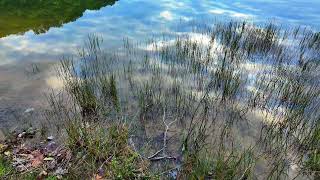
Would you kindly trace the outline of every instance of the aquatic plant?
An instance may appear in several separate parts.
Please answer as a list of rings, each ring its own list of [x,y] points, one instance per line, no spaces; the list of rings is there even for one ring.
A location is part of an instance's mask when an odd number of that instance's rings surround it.
[[[234,21],[225,23],[216,23],[209,28],[178,36],[174,39],[152,39],[145,45],[132,43],[129,39],[125,39],[123,49],[119,52],[104,52],[100,47],[101,37],[91,36],[77,57],[64,59],[58,67],[59,73],[65,84],[65,89],[61,94],[62,98],[55,99],[53,94],[49,99],[52,107],[50,113],[62,118],[70,148],[90,153],[87,149],[105,148],[104,139],[91,137],[100,133],[93,131],[99,125],[101,131],[105,127],[123,123],[128,129],[124,144],[129,145],[140,158],[149,163],[148,170],[162,177],[229,179],[265,178],[274,179],[296,176],[304,177],[309,176],[317,177],[319,161],[317,140],[318,136],[319,115],[319,73],[320,41],[319,34],[305,28],[284,29],[273,23],[258,25]],[[130,172],[135,165],[134,161],[116,159],[111,160],[112,167],[126,177],[127,172],[121,168],[121,162],[130,162],[125,165]],[[254,166],[264,167],[258,173]],[[99,157],[102,151],[90,156]],[[96,167],[96,159],[90,163]],[[269,166],[263,163],[269,161]],[[64,98],[69,102],[63,102]],[[293,170],[293,166],[299,167]]]

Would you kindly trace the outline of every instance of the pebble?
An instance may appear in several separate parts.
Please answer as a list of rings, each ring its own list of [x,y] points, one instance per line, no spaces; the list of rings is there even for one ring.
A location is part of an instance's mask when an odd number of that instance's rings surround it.
[[[48,138],[47,136],[47,141],[51,141],[55,138],[53,136],[49,136]]]
[[[23,133],[18,134],[18,138],[23,138],[26,134],[26,132],[21,132]]]

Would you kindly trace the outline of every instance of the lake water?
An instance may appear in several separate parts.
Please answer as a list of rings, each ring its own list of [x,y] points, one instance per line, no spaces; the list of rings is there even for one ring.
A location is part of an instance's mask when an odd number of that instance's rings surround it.
[[[209,23],[214,20],[223,20],[227,19],[246,20],[250,22],[261,23],[268,21],[273,21],[284,26],[308,26],[315,30],[320,30],[320,0],[314,0],[186,0],[181,1],[165,0],[121,0],[117,1],[109,0],[23,0],[0,0],[0,127],[7,121],[13,118],[12,113],[18,111],[22,112],[26,110],[41,107],[39,95],[46,92],[43,87],[48,81],[43,79],[44,73],[32,78],[26,76],[30,62],[46,62],[57,61],[64,55],[75,54],[89,34],[96,34],[102,36],[104,40],[104,46],[111,49],[121,47],[124,38],[143,41],[154,36],[175,34],[181,32],[190,31],[190,27],[196,22],[204,22]],[[50,69],[48,64],[40,65],[42,69]]]
[[[186,0],[182,1],[162,0],[153,1],[149,0],[121,0],[117,1],[109,0],[102,0],[96,1],[88,0],[74,1],[70,0],[58,1],[51,1],[51,3],[45,3],[48,1],[32,0],[27,2],[20,0],[14,1],[4,0],[0,0],[0,64],[10,63],[14,61],[20,61],[55,60],[64,54],[75,53],[76,49],[80,46],[88,34],[93,33],[101,35],[105,40],[106,46],[113,47],[118,47],[121,43],[123,38],[126,37],[133,39],[146,39],[153,35],[164,33],[175,33],[181,31],[185,31],[185,27],[189,26],[195,21],[206,21],[210,22],[210,20],[231,18],[256,22],[274,21],[280,23],[291,26],[296,25],[309,26],[315,29],[319,29],[320,23],[320,0],[222,0]]]

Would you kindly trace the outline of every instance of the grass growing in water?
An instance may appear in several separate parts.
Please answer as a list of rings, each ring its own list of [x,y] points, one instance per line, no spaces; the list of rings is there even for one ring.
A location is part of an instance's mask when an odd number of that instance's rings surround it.
[[[59,117],[59,123],[64,124],[69,147],[76,154],[80,153],[86,163],[82,167],[80,159],[74,174],[81,174],[89,179],[97,170],[101,170],[101,175],[108,178],[125,178],[130,179],[148,177],[174,178],[193,178],[232,179],[265,178],[272,179],[302,177],[318,177],[319,157],[319,147],[317,143],[319,119],[319,73],[320,43],[319,34],[307,29],[283,29],[272,23],[259,26],[246,23],[246,22],[215,23],[210,29],[196,31],[190,34],[182,35],[171,41],[158,41],[154,39],[144,46],[132,44],[129,40],[125,40],[122,52],[105,52],[100,48],[101,38],[91,35],[79,55],[79,60],[65,59],[58,68],[61,77],[64,81],[65,87],[62,98],[57,98],[53,95],[49,96],[51,107],[48,118]]]

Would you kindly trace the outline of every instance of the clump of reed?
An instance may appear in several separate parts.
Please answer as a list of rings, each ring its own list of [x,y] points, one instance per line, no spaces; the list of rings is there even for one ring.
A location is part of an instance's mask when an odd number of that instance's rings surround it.
[[[136,158],[141,162],[149,162],[148,170],[162,178],[182,178],[243,179],[262,177],[267,178],[277,178],[296,176],[318,176],[319,155],[319,146],[315,142],[318,137],[319,111],[319,73],[320,41],[319,34],[305,28],[284,29],[273,23],[262,25],[256,25],[245,22],[214,23],[205,30],[198,29],[191,33],[178,36],[174,39],[161,38],[148,41],[146,45],[136,44],[127,39],[124,40],[124,48],[118,52],[104,52],[100,46],[103,42],[101,38],[93,35],[88,38],[77,59],[65,58],[57,69],[66,86],[59,99],[53,95],[49,96],[51,107],[48,118],[60,119],[64,125],[69,146],[91,157],[92,170],[97,167],[97,162],[101,162],[120,149],[116,147],[113,153],[106,149],[112,142],[131,149],[129,155],[123,158],[136,159],[123,166],[130,170],[137,165]],[[108,127],[118,132],[115,138],[102,132]],[[255,166],[262,162],[271,162],[262,168],[264,172],[258,172]],[[114,167],[121,167],[114,154],[109,162],[115,161]],[[297,165],[299,170],[291,170],[292,165]],[[264,116],[253,116],[260,112]],[[137,176],[133,175],[124,177],[132,178]],[[123,133],[123,127],[128,128]]]

